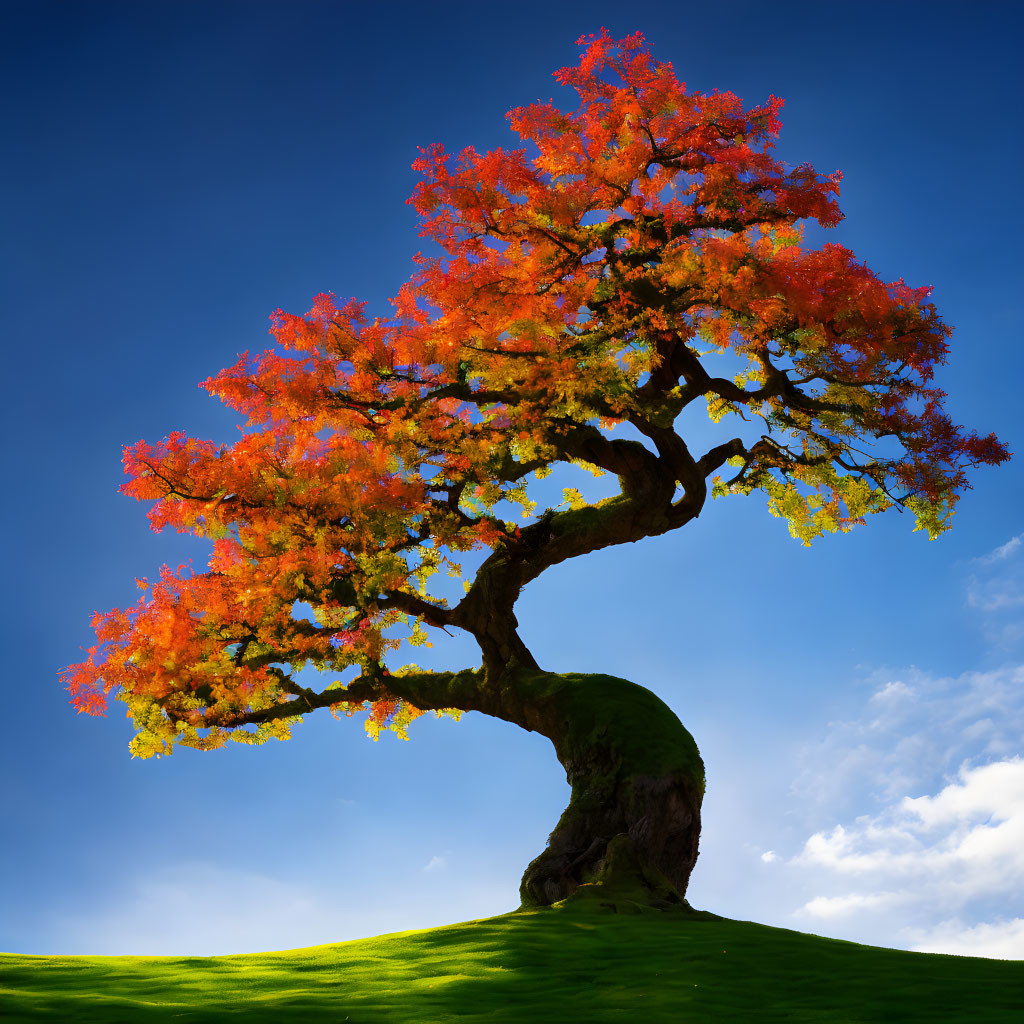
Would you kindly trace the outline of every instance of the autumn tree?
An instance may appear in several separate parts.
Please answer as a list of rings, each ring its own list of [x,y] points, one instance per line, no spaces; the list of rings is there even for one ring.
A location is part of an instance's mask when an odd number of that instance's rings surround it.
[[[203,385],[248,420],[242,438],[230,446],[178,434],[125,449],[126,494],[153,504],[151,526],[196,534],[213,544],[206,572],[164,570],[133,607],[95,616],[98,644],[63,676],[78,710],[100,715],[109,692],[125,703],[137,730],[130,749],[138,757],[286,737],[302,716],[325,707],[341,720],[364,712],[369,733],[399,732],[424,713],[482,712],[548,736],[568,774],[572,801],[521,884],[524,905],[549,904],[583,890],[665,906],[682,903],[698,849],[703,767],[695,742],[658,696],[612,676],[545,673],[517,631],[515,600],[544,570],[567,559],[688,526],[718,497],[758,493],[804,544],[890,509],[905,509],[932,538],[946,529],[970,467],[1009,458],[998,439],[965,432],[946,416],[932,370],[946,359],[949,332],[923,288],[882,281],[841,245],[804,246],[800,221],[837,225],[840,175],[785,165],[773,156],[781,99],[747,109],[734,94],[688,92],[668,64],[654,61],[639,34],[616,42],[604,33],[584,40],[580,63],[554,75],[580,95],[574,112],[538,102],[507,115],[527,148],[451,155],[432,145],[413,164],[422,177],[410,201],[433,248],[392,301],[393,315],[370,319],[363,305],[320,294],[304,317],[278,311],[271,318],[277,349],[242,358]],[[468,631],[481,647],[482,666],[450,673],[394,666],[395,651],[427,641],[427,629]],[[565,465],[615,478],[616,494],[591,502],[575,487],[537,515],[537,481]],[[714,427],[681,434],[680,417],[694,403],[704,403]],[[437,583],[462,574],[464,593],[446,599]],[[310,686],[307,667],[323,673],[323,685]]]

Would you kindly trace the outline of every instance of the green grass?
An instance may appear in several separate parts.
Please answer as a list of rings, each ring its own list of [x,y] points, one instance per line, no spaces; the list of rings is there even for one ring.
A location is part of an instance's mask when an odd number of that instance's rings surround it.
[[[427,1024],[455,1021],[591,1024],[602,1022],[853,1022],[1024,1022],[1024,961],[1001,961],[903,952],[853,944],[744,922],[678,914],[610,915],[584,903],[571,904],[438,928],[282,952],[202,958],[1,955],[0,960],[0,1020],[7,1024],[23,1021],[84,1022],[269,1022],[326,1024],[388,1022]]]

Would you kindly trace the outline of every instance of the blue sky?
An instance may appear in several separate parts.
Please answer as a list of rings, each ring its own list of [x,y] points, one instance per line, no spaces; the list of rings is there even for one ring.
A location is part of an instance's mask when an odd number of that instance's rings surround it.
[[[731,89],[750,103],[785,96],[780,157],[842,172],[844,222],[830,234],[885,278],[935,286],[933,299],[957,333],[940,379],[953,417],[1022,451],[1018,406],[1020,86],[1015,51],[1022,20],[1018,3],[645,4],[626,14],[616,3],[306,3],[3,3],[1,11],[7,159],[4,170],[6,558],[3,594],[5,741],[0,749],[5,841],[0,846],[0,950],[35,953],[222,953],[293,947],[487,916],[514,908],[521,869],[541,850],[569,792],[547,740],[480,716],[415,723],[411,741],[368,741],[357,724],[310,717],[290,742],[131,761],[127,720],[75,717],[56,675],[90,641],[90,613],[134,600],[133,578],[205,553],[189,539],[150,533],[142,507],[119,495],[122,445],[177,430],[230,440],[236,418],[195,386],[247,349],[262,349],[271,310],[305,311],[318,291],[358,297],[383,312],[421,243],[408,205],[416,147],[438,140],[451,149],[515,144],[503,118],[510,107],[560,94],[550,72],[576,59],[575,38],[606,25],[616,36],[639,29],[694,89]],[[674,708],[699,742],[709,771],[702,853],[689,890],[692,903],[727,916],[896,947],[1024,958],[1024,535],[1020,460],[977,473],[948,534],[932,544],[895,513],[804,550],[756,497],[719,500],[689,529],[555,567],[525,591],[517,610],[523,637],[546,669],[616,673],[652,688]],[[423,665],[461,667],[479,660],[470,642],[441,636]]]

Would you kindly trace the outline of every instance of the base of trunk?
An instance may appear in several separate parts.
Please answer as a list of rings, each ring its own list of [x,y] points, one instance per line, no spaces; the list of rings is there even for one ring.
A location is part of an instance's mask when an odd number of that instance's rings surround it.
[[[670,709],[651,692],[629,681],[602,675],[558,675],[530,672],[527,680],[520,674],[516,684],[531,692],[531,728],[551,737],[572,789],[570,802],[550,837],[547,849],[526,868],[520,891],[523,907],[549,905],[567,899],[595,899],[614,912],[635,912],[647,908],[690,910],[684,896],[698,853],[701,803],[704,789],[703,764],[693,738]]]
[[[581,801],[572,802],[549,839],[548,848],[527,867],[519,890],[523,906],[548,905],[568,899],[584,898],[610,901],[608,908],[622,912],[624,903],[633,912],[640,907],[664,910],[689,908],[684,896],[698,853],[700,799],[686,779],[633,776],[622,801],[606,804],[598,814],[582,813]]]
[[[690,904],[667,879],[655,877],[642,863],[627,836],[620,836],[612,839],[608,845],[602,865],[590,881],[579,884],[567,897],[552,904],[524,902],[519,911],[527,911],[565,907],[577,910],[584,909],[600,914],[634,915],[648,913],[669,913],[689,918],[704,919],[715,919],[717,915],[694,909]]]

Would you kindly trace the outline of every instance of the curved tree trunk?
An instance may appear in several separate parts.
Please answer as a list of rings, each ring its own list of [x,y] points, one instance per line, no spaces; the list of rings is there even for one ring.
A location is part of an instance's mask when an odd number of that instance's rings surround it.
[[[570,897],[596,897],[614,909],[686,907],[685,891],[697,857],[704,778],[703,765],[696,743],[674,714],[656,695],[636,684],[608,675],[558,674],[513,667],[492,687],[485,685],[483,673],[423,673],[388,678],[387,685],[396,695],[425,710],[447,707],[481,711],[551,738],[573,791],[571,798],[544,851],[527,867],[520,889],[523,907],[548,905]]]

